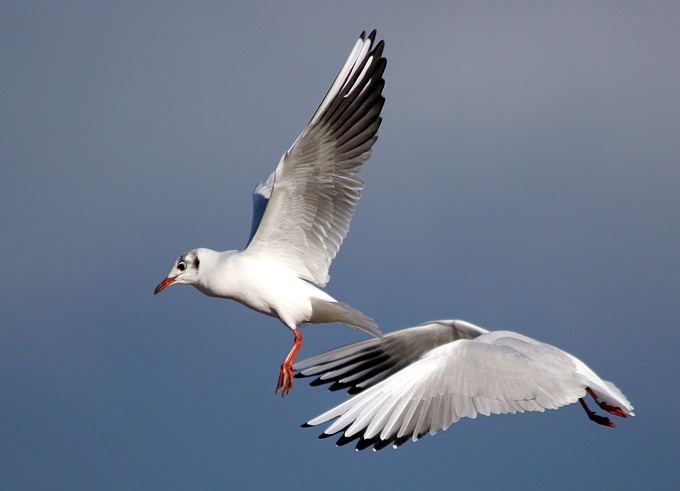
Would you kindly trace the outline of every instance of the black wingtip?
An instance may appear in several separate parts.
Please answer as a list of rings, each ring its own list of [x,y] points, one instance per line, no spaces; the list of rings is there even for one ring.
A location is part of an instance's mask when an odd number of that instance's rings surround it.
[[[377,36],[377,29],[373,29],[367,36],[365,30],[361,32],[359,39],[363,41],[368,39],[372,46],[375,42],[375,40]],[[374,53],[377,48],[380,47],[381,53],[384,46],[384,41],[380,40],[378,44],[373,48]]]

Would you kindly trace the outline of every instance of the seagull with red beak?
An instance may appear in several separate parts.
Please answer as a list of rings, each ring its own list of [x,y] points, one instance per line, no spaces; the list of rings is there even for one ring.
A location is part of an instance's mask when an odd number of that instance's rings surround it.
[[[355,175],[369,157],[380,126],[386,61],[382,54],[384,46],[382,41],[376,43],[374,30],[370,35],[361,35],[328,92],[307,126],[280,160],[273,174],[257,187],[253,196],[254,206],[251,236],[246,249],[221,252],[200,248],[184,253],[175,261],[169,274],[154,290],[156,295],[172,284],[190,284],[206,295],[234,300],[252,309],[278,319],[294,333],[294,342],[280,369],[276,392],[286,395],[292,387],[292,366],[302,342],[298,327],[304,323],[343,323],[376,336],[382,335],[375,322],[359,311],[335,299],[321,289],[329,280],[328,270],[346,235],[363,187],[363,181]]]

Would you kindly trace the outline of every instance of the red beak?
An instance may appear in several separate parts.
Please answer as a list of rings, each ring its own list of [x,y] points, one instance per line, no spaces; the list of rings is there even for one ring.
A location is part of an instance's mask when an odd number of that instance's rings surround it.
[[[168,277],[166,278],[158,284],[154,291],[154,295],[158,294],[159,293],[169,286],[175,282],[176,276],[171,276],[173,277]]]

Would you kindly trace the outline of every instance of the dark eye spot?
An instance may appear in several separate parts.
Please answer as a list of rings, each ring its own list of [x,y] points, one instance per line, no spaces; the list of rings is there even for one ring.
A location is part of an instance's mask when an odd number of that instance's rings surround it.
[[[177,266],[177,267],[180,271],[184,271],[186,268],[186,262],[182,261],[180,261]]]
[[[194,263],[195,268],[198,269],[200,262],[198,258],[199,257],[196,257]]]

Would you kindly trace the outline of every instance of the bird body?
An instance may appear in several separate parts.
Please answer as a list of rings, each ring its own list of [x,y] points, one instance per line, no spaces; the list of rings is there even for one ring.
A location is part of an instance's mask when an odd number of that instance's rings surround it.
[[[279,318],[282,322],[292,329],[300,324],[312,321],[312,297],[327,302],[337,302],[334,298],[312,284],[299,278],[293,271],[275,260],[258,257],[254,257],[246,252],[234,251],[217,252],[207,249],[198,249],[196,252],[203,266],[204,261],[209,265],[205,274],[200,275],[194,286],[203,293],[209,296],[231,299],[261,313]]]

